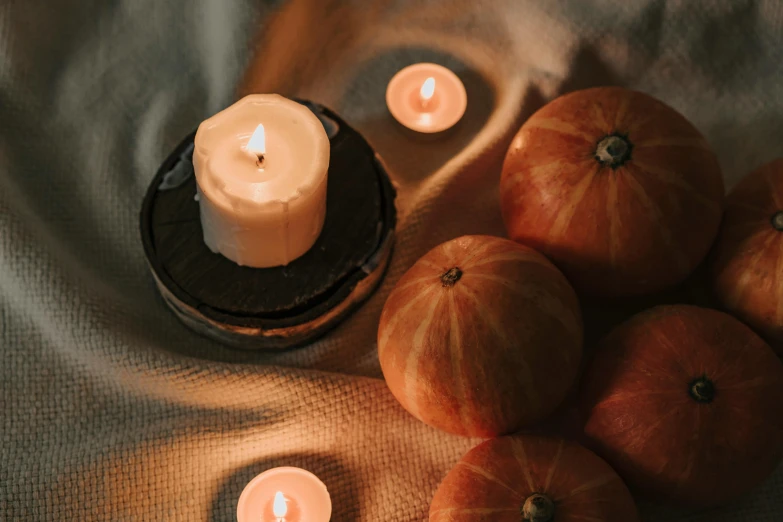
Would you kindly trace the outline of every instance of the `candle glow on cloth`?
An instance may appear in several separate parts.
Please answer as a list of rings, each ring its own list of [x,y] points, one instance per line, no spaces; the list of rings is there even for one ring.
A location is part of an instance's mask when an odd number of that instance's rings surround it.
[[[237,508],[237,522],[329,522],[331,515],[331,500],[324,484],[313,474],[303,469],[292,467],[281,467],[268,470],[251,480],[240,495]]]
[[[467,95],[463,84],[453,72],[442,66],[431,63],[420,63],[404,68],[395,75],[387,86],[386,97],[387,106],[393,117],[402,125],[415,131],[432,134],[444,131],[455,125],[463,117],[467,104]]]
[[[256,94],[248,96],[201,124],[196,134],[193,159],[204,239],[208,247],[240,265],[258,268],[286,265],[309,250],[322,231],[326,208],[326,190],[330,151],[329,139],[320,121],[307,107],[281,96]]]

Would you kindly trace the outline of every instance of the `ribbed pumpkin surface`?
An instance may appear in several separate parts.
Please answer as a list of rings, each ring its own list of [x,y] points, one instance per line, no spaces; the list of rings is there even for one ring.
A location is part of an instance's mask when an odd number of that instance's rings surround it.
[[[634,502],[624,483],[605,461],[580,445],[557,438],[526,436],[511,436],[487,441],[467,453],[449,473],[440,485],[431,504],[429,522],[635,522],[639,520]]]
[[[726,308],[752,326],[770,341],[779,354],[783,356],[783,157],[763,166],[748,175],[733,189],[728,198],[720,234],[713,253],[713,263],[714,287],[716,295]]]
[[[657,307],[641,313],[617,328],[604,339],[583,379],[582,408],[586,420],[584,431],[592,448],[612,465],[630,486],[651,497],[699,507],[723,504],[747,492],[771,474],[783,457],[783,364],[767,344],[747,326],[724,312],[685,305]]]
[[[512,432],[549,414],[562,400],[575,378],[580,361],[583,332],[578,302],[575,293],[563,275],[541,254],[508,240],[490,236],[465,236],[440,245],[416,262],[399,281],[384,306],[378,332],[379,358],[387,384],[400,403],[415,417],[442,430],[463,435],[490,436]]]
[[[645,94],[616,87],[602,87],[568,93],[538,110],[521,128],[510,146],[503,168],[500,185],[501,205],[509,237],[545,253],[566,275],[579,291],[600,296],[638,295],[656,291],[684,280],[705,256],[717,232],[721,216],[724,188],[718,160],[699,131],[674,109]]]

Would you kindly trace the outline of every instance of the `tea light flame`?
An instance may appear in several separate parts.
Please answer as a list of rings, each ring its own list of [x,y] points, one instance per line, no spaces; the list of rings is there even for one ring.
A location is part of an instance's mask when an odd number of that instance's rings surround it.
[[[278,491],[275,495],[273,505],[273,513],[275,517],[279,520],[283,519],[287,513],[288,510],[286,502],[282,492]]]
[[[434,95],[435,87],[436,83],[434,77],[428,77],[423,83],[420,92],[420,97],[423,106],[427,107],[426,106]]]
[[[259,167],[263,165],[266,149],[265,130],[263,124],[259,124],[252,135],[245,149],[256,157]]]

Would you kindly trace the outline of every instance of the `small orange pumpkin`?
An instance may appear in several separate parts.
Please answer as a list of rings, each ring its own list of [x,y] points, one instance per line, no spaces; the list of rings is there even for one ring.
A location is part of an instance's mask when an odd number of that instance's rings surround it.
[[[635,504],[625,484],[606,462],[578,444],[557,438],[521,435],[498,438],[484,442],[467,453],[447,475],[437,490],[430,507],[429,522],[579,522],[590,521],[613,522],[635,522],[639,520]]]
[[[710,507],[728,502],[756,486],[773,472],[783,457],[783,364],[767,344],[747,326],[724,312],[687,305],[658,306],[639,314],[612,331],[603,341],[584,376],[580,401],[587,444],[613,466],[631,487],[650,497],[696,507]]]
[[[506,157],[500,182],[501,209],[510,238],[544,253],[563,271],[578,291],[595,296],[624,296],[654,293],[683,281],[706,255],[716,235],[721,217],[724,186],[717,158],[699,131],[677,111],[649,95],[617,87],[600,87],[568,93],[547,104],[527,120],[513,140]]]
[[[580,364],[583,332],[579,305],[575,292],[560,271],[538,252],[503,238],[487,236],[464,236],[439,245],[417,261],[399,281],[385,303],[378,328],[379,359],[388,387],[403,407],[420,420],[435,427],[455,434],[489,437],[513,432],[550,414],[561,402],[574,381]]]
[[[783,355],[783,157],[757,169],[744,178],[731,192],[728,198],[721,230],[712,255],[712,270],[715,294],[725,308],[754,328],[771,343],[779,355]]]

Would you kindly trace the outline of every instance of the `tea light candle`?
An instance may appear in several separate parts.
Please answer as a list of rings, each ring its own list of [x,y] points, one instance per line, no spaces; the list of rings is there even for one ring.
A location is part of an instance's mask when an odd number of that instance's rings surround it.
[[[313,474],[303,469],[292,467],[281,467],[271,469],[262,473],[249,482],[240,495],[237,508],[237,522],[329,522],[331,515],[331,500],[325,485]]]
[[[432,134],[444,131],[455,125],[464,115],[467,104],[467,95],[463,84],[453,72],[442,66],[431,63],[419,63],[405,68],[398,72],[387,85],[386,100],[390,113],[399,123],[408,128],[421,133]]]
[[[246,97],[201,124],[195,136],[193,159],[204,239],[209,248],[240,265],[258,268],[286,265],[309,250],[320,234],[325,219],[327,176],[330,152],[329,139],[320,120],[305,106],[276,94],[254,94]]]

